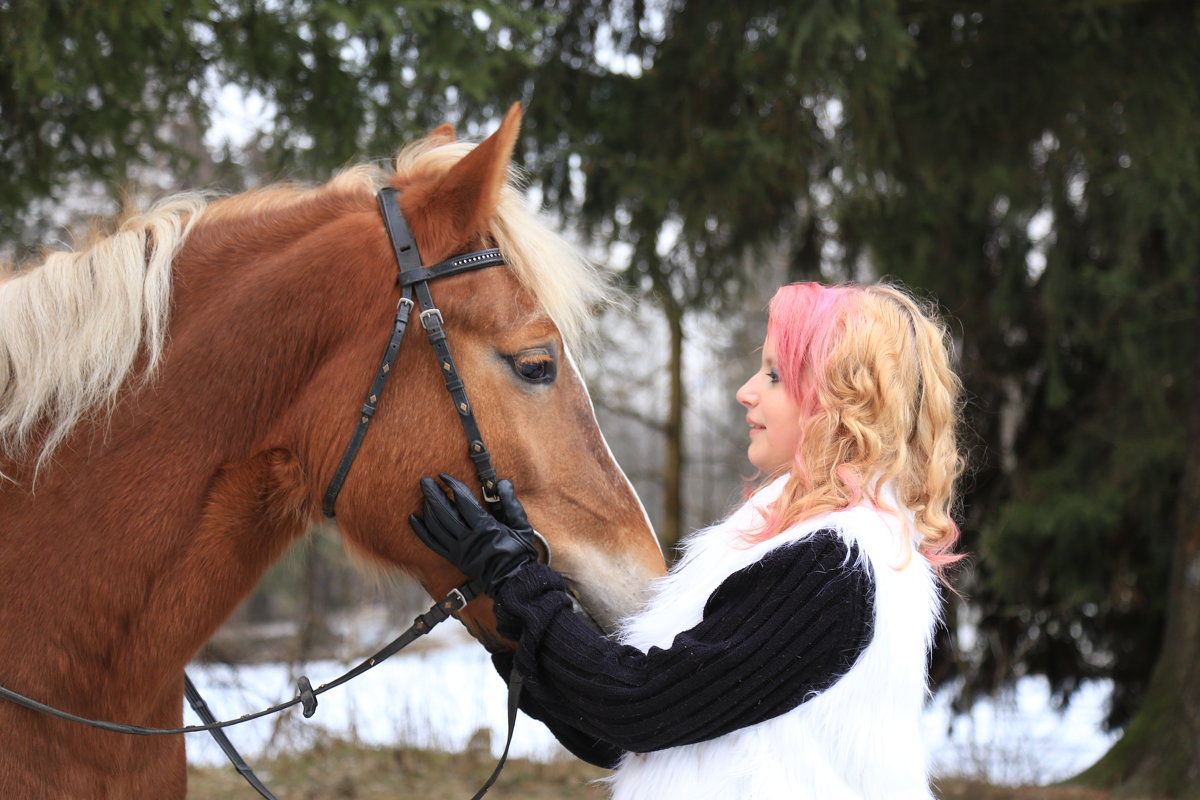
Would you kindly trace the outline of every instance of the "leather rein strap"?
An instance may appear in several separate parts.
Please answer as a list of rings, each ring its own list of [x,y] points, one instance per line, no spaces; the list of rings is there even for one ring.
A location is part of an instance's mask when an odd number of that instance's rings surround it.
[[[497,477],[447,342],[442,314],[434,303],[428,282],[443,277],[505,264],[499,249],[488,249],[454,257],[424,268],[415,241],[398,203],[398,191],[390,187],[379,190],[378,200],[384,223],[397,260],[397,284],[402,288],[390,339],[362,407],[359,420],[328,487],[322,504],[325,516],[333,518],[336,501],[358,453],[400,349],[412,310],[419,304],[421,323],[435,352],[447,388],[460,419],[485,500],[496,510],[499,500],[496,488]],[[217,721],[185,672],[185,697],[204,724],[174,728],[154,728],[89,719],[63,711],[0,686],[0,697],[23,707],[61,719],[112,732],[134,735],[170,735],[209,731],[240,774],[264,799],[276,800],[275,796],[263,785],[226,736],[222,729],[285,710],[301,703],[305,718],[313,716],[317,706],[316,696],[343,684],[377,665],[461,609],[479,592],[473,581],[452,591],[444,600],[417,617],[412,626],[385,647],[339,677],[314,689],[306,676],[299,679],[296,698],[231,720]],[[471,800],[479,800],[496,780],[508,756],[515,725],[522,679],[515,668],[509,679],[507,742],[494,771]]]
[[[97,720],[78,716],[32,699],[1,686],[0,697],[28,709],[64,720],[115,733],[146,736],[183,734],[209,731],[240,773],[263,797],[274,800],[274,796],[262,785],[225,735],[222,729],[273,714],[300,704],[306,719],[314,714],[317,706],[316,696],[335,688],[373,668],[464,607],[477,593],[475,583],[469,583],[454,590],[442,601],[417,617],[409,628],[387,645],[339,677],[314,689],[307,677],[300,677],[298,696],[279,704],[231,720],[217,721],[185,673],[185,696],[205,724],[171,728],[155,728]]]

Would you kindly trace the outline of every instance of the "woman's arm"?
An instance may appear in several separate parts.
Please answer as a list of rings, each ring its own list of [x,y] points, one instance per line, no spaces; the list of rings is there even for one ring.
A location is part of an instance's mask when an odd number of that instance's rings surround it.
[[[669,647],[642,651],[599,636],[576,616],[560,575],[539,564],[527,564],[498,588],[495,605],[500,633],[518,642],[515,663],[525,677],[525,687],[538,711],[592,741],[639,753],[707,740],[782,714],[827,688],[851,667],[870,639],[874,617],[872,576],[855,547],[849,548],[834,531],[820,531],[798,542],[780,547],[725,580],[708,600],[701,623],[677,636]]]
[[[576,719],[568,720],[560,719],[540,704],[530,692],[522,691],[519,708],[529,716],[544,723],[563,747],[580,759],[593,765],[609,769],[615,767],[624,750],[579,730],[580,721]],[[514,655],[510,651],[492,655],[493,663],[499,675],[507,681],[513,666]]]

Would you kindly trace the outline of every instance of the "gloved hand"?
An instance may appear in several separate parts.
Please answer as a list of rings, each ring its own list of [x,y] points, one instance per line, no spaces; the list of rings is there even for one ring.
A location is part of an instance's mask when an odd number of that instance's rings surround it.
[[[451,476],[440,474],[441,479],[453,493],[453,503],[432,478],[421,478],[420,485],[424,496],[423,517],[410,515],[409,524],[420,539],[434,551],[455,565],[472,580],[478,581],[483,592],[493,595],[496,588],[526,564],[539,559],[534,539],[538,536],[532,529],[510,481],[500,480],[497,485],[502,511],[508,524],[501,522],[482,507],[467,486]]]

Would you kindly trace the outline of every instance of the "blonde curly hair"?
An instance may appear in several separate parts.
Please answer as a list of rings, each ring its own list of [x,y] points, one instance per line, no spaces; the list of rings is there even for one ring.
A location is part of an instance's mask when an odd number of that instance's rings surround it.
[[[961,384],[951,365],[951,344],[948,331],[935,312],[895,285],[797,283],[783,286],[771,301],[768,325],[782,385],[801,410],[801,432],[789,479],[779,499],[767,510],[767,526],[748,538],[759,542],[803,520],[868,501],[887,507],[881,495],[885,486],[894,487],[896,500],[914,514],[914,544],[939,573],[962,557],[951,552],[960,532],[952,516],[955,503],[955,483],[964,466],[957,442]]]

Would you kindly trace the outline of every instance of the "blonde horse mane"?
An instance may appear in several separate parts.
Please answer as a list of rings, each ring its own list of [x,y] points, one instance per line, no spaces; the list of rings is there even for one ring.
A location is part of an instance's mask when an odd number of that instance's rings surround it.
[[[145,355],[146,374],[151,375],[161,356],[169,316],[172,260],[206,204],[202,196],[186,193],[164,201],[145,213],[129,217],[113,235],[97,240],[81,252],[54,252],[39,266],[19,271],[7,264],[0,273],[0,452],[12,459],[23,454],[35,432],[42,432],[40,466],[88,409],[110,406],[141,353]]]
[[[202,218],[209,222],[284,209],[314,195],[374,190],[387,184],[392,176],[374,165],[349,168],[318,188],[281,184],[208,203],[204,195],[182,194],[163,201],[145,213],[127,218],[113,235],[96,240],[80,252],[54,252],[39,266],[18,270],[12,265],[0,265],[0,455],[13,460],[23,457],[35,436],[40,438],[36,466],[41,468],[79,420],[94,409],[109,410],[142,357],[142,380],[152,377],[163,353],[171,306],[172,264],[189,233]],[[513,171],[491,222],[492,234],[519,282],[536,298],[571,343],[581,339],[596,306],[607,297],[604,277],[571,244],[550,229],[528,208]],[[402,184],[411,177],[445,172],[475,146],[431,136],[402,150],[396,160],[394,173]]]

